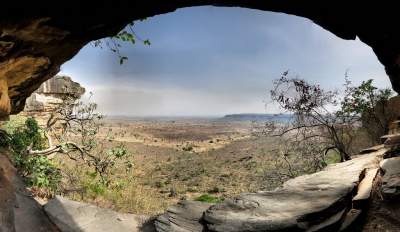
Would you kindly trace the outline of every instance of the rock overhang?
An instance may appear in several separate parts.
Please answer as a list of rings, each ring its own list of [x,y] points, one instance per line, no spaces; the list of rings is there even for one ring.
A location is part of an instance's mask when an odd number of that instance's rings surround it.
[[[17,2],[9,1],[2,3],[2,10],[0,18],[0,78],[6,85],[5,90],[1,90],[4,104],[0,104],[0,115],[15,114],[23,109],[26,98],[45,81],[55,75],[63,63],[73,58],[83,46],[93,40],[114,35],[123,28],[131,21],[160,14],[171,12],[179,8],[204,5],[239,7],[285,13],[307,18],[334,34],[343,39],[354,39],[358,38],[373,49],[378,59],[383,65],[391,81],[394,90],[400,93],[400,41],[400,33],[397,29],[397,15],[395,7],[382,3],[378,4],[346,5],[338,3],[283,1],[231,1],[227,0],[215,1],[194,0],[190,1],[137,1],[117,0],[113,2],[113,8],[91,1],[69,1],[64,3],[61,10],[58,5],[34,2],[21,4]],[[9,105],[6,103],[9,97]]]

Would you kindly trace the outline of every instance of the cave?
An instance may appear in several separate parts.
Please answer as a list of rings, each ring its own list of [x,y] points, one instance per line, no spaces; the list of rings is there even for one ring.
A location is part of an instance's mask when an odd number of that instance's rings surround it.
[[[0,18],[0,115],[4,117],[10,114],[15,114],[23,110],[26,98],[44,82],[59,72],[61,65],[75,56],[81,48],[91,41],[116,34],[130,22],[134,20],[175,11],[179,8],[207,5],[233,7],[240,7],[291,14],[309,19],[338,37],[345,40],[353,40],[358,38],[364,43],[372,48],[379,62],[383,65],[395,91],[400,93],[400,42],[400,33],[395,29],[397,20],[395,7],[382,4],[345,5],[338,3],[305,3],[294,1],[267,2],[253,1],[149,1],[145,2],[117,0],[113,2],[112,7],[93,1],[74,1],[64,2],[62,8],[53,4],[39,4],[35,2],[30,2],[23,5],[11,1],[2,3],[2,11]],[[14,187],[9,182],[4,185],[11,191],[1,196],[5,202],[14,202],[10,199],[21,197],[13,193]],[[26,215],[12,215],[13,209],[20,207],[7,203],[6,207],[16,222]],[[38,219],[37,225],[46,223]],[[2,171],[10,169],[3,166]]]
[[[64,4],[62,9],[52,5],[29,3],[22,6],[18,4],[9,2],[3,4],[0,22],[0,60],[1,86],[0,115],[16,114],[23,109],[26,98],[46,80],[58,73],[62,64],[71,59],[78,53],[80,49],[91,41],[116,34],[130,22],[134,20],[174,11],[179,8],[206,5],[248,8],[290,14],[309,19],[342,39],[353,40],[357,37],[364,43],[372,48],[378,59],[382,63],[395,91],[400,92],[399,73],[399,62],[400,46],[397,41],[400,36],[396,29],[396,14],[394,8],[387,5],[365,4],[361,6],[352,5],[344,6],[340,4],[302,3],[289,1],[261,3],[256,1],[190,1],[138,2],[114,1],[112,9],[104,5],[99,5],[93,1],[78,2],[73,1]]]

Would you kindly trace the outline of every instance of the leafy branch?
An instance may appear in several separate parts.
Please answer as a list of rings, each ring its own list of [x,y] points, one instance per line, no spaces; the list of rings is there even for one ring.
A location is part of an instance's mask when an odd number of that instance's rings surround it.
[[[125,29],[118,33],[117,35],[106,38],[101,39],[94,41],[91,42],[92,47],[98,47],[103,48],[103,41],[105,45],[105,46],[109,48],[112,52],[117,53],[118,57],[119,57],[120,65],[122,65],[124,61],[129,59],[125,56],[121,55],[119,48],[121,48],[122,47],[119,41],[126,42],[130,42],[131,44],[135,44],[136,42],[135,38],[140,41],[145,45],[151,45],[149,39],[144,40],[139,37],[134,31],[132,27],[133,25],[134,27],[134,22],[132,22],[128,24],[129,31],[125,30]],[[146,18],[139,20],[142,21],[146,20]]]

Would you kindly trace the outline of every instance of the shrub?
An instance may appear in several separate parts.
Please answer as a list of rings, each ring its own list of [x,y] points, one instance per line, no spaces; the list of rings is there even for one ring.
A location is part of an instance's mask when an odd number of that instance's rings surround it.
[[[192,151],[193,149],[194,148],[190,146],[188,147],[183,147],[182,150],[187,151]]]
[[[42,150],[45,148],[45,142],[46,140],[43,135],[43,131],[39,127],[37,122],[34,118],[29,118],[25,120],[20,117],[14,117],[16,120],[7,121],[4,126],[5,130],[2,134],[7,134],[9,139],[8,142],[1,144],[5,147],[11,149],[13,156],[13,163],[24,180],[25,184],[29,187],[33,185],[39,187],[44,186],[49,188],[54,191],[55,191],[62,178],[61,172],[57,164],[54,163],[45,156],[32,156],[28,154],[29,149]]]
[[[211,203],[218,203],[222,202],[222,200],[215,197],[211,196],[207,194],[204,194],[194,199],[194,201],[197,201]]]

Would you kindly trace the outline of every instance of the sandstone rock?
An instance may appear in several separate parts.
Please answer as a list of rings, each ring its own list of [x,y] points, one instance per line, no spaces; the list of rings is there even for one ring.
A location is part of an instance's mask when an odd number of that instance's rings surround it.
[[[169,206],[166,213],[157,217],[155,224],[158,232],[201,232],[205,231],[205,226],[200,222],[204,211],[214,204],[192,201],[183,201],[175,205]]]
[[[354,189],[360,181],[360,175],[366,167],[372,166],[376,159],[384,154],[385,150],[380,151],[364,155],[349,161],[328,166],[325,170],[311,175],[302,176],[291,180],[285,183],[282,187],[272,191],[241,195],[210,207],[205,213],[203,218],[209,230],[214,231],[299,231],[321,229],[319,225],[333,226],[338,230],[341,226],[345,212],[351,208],[351,202]]]
[[[50,219],[54,222],[61,231],[66,232],[101,232],[105,231],[128,232],[142,231],[143,232],[150,232],[155,231],[154,226],[146,224],[148,220],[152,219],[151,217],[141,216],[130,214],[117,213],[117,212],[100,208],[89,204],[79,202],[71,201],[60,196],[55,196],[51,201],[44,206],[44,210],[48,214]]]
[[[326,231],[337,231],[340,229],[342,221],[346,217],[347,213],[346,215],[347,208],[344,209],[331,217],[325,221],[306,230],[306,232],[314,232],[323,230]]]
[[[9,115],[11,110],[10,99],[7,91],[0,91],[0,117],[1,117]]]
[[[396,149],[400,148],[400,134],[393,134],[391,135],[386,135],[381,137],[381,140],[384,144],[384,148],[391,150],[398,150]]]
[[[383,170],[384,174],[381,180],[381,190],[382,196],[386,199],[390,199],[397,198],[400,194],[400,157],[393,157],[395,158],[391,158],[383,160],[380,164],[381,169]]]
[[[396,120],[396,121],[390,123],[389,126],[389,134],[399,134],[400,132],[400,120]]]
[[[7,84],[4,80],[0,80],[0,117],[8,116],[11,110],[10,99],[8,95],[8,88]]]
[[[0,211],[0,231],[5,232],[25,232],[30,231],[41,232],[46,232],[59,231],[47,217],[43,211],[41,205],[32,198],[26,190],[22,180],[15,169],[4,155],[0,153],[0,200],[1,204]]]
[[[350,227],[358,217],[361,213],[363,211],[355,209],[351,209],[346,215],[345,219],[339,231],[345,231],[349,229],[350,229]]]
[[[79,99],[85,92],[85,88],[81,87],[79,83],[72,81],[71,77],[65,76],[55,76],[45,82],[26,100],[26,104],[23,112],[21,112],[21,115],[34,117],[38,122],[39,126],[44,127],[46,126],[47,122],[50,117],[52,112],[64,101],[66,97],[70,97],[74,99]],[[66,91],[62,90],[65,86]]]
[[[359,152],[359,154],[366,154],[370,153],[375,152],[381,149],[384,149],[384,144],[380,144],[382,145],[379,145],[369,148],[364,149]]]
[[[358,186],[358,188],[357,195],[353,197],[353,207],[358,208],[363,208],[364,205],[369,205],[365,202],[370,200],[372,188],[373,181],[378,171],[378,167],[374,169],[368,170],[364,177]]]

